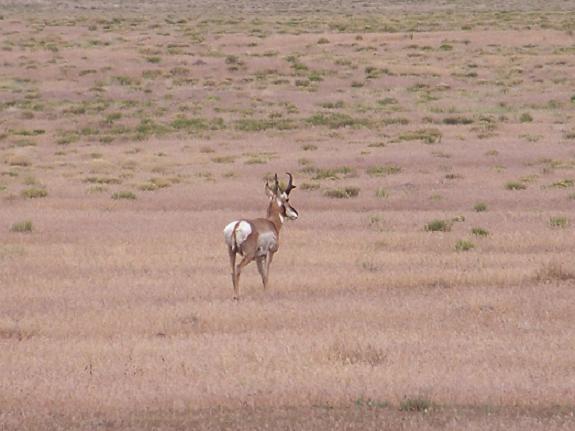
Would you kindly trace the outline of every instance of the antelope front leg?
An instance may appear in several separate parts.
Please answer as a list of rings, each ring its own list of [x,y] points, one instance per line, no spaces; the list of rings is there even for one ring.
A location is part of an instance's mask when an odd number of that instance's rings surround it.
[[[258,271],[262,279],[263,286],[265,291],[267,288],[267,273],[266,256],[261,256],[257,258],[257,263]]]
[[[271,263],[273,259],[273,256],[274,254],[270,252],[268,252],[266,259],[265,278],[264,285],[266,289],[269,287],[269,271]]]

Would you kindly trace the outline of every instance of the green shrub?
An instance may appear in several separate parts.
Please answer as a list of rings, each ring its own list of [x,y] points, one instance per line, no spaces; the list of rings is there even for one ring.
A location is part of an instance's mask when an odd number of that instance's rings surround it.
[[[117,200],[123,199],[130,200],[135,200],[136,196],[133,192],[129,191],[119,191],[121,192],[117,192],[112,195],[112,199]]]
[[[359,196],[360,189],[359,187],[347,186],[347,187],[335,189],[326,190],[323,194],[327,197],[333,198],[344,199],[355,197]]]
[[[569,225],[569,221],[567,217],[561,216],[557,216],[555,217],[551,217],[549,221],[549,225],[553,228],[565,228]]]
[[[483,212],[487,210],[487,206],[486,204],[482,202],[479,202],[474,205],[474,210],[477,212]]]
[[[442,134],[440,130],[431,128],[429,129],[419,129],[419,130],[402,133],[399,136],[399,141],[405,141],[420,140],[428,144],[433,144],[441,142]]]
[[[397,174],[401,172],[401,167],[400,167],[396,165],[386,165],[384,166],[373,166],[368,168],[367,170],[367,174],[371,176],[377,176],[375,177]]]
[[[300,189],[303,190],[307,191],[311,191],[319,189],[320,185],[316,183],[309,183],[305,182],[301,184]]]
[[[349,115],[337,112],[331,112],[327,113],[317,113],[313,115],[306,120],[307,123],[314,126],[326,126],[333,129],[345,127],[352,127],[365,126],[368,124],[366,120],[354,118]]]
[[[48,193],[45,189],[39,188],[29,188],[22,191],[21,194],[23,197],[32,199],[37,198],[41,198],[45,197],[49,194]]]
[[[11,226],[10,231],[13,232],[18,232],[22,233],[27,232],[31,232],[33,229],[33,225],[31,221],[30,220],[26,220],[21,222],[15,223]]]
[[[490,233],[486,230],[480,227],[476,227],[472,229],[472,234],[473,234],[477,236],[488,236],[489,234]]]
[[[522,123],[532,122],[533,121],[533,117],[528,113],[522,113],[520,116],[519,121]]]
[[[458,251],[467,251],[472,249],[476,246],[470,241],[466,240],[458,240],[456,244],[455,245],[455,250]]]
[[[527,188],[527,186],[523,183],[516,181],[510,181],[505,184],[505,188],[508,190],[523,190]]]
[[[467,117],[463,117],[459,116],[457,117],[448,117],[443,119],[443,123],[447,125],[466,125],[471,124],[475,121],[472,119]]]
[[[379,198],[386,198],[388,197],[388,193],[383,187],[379,187],[376,191],[375,195]]]
[[[452,224],[452,222],[447,220],[435,219],[425,225],[425,231],[435,232],[439,231],[443,232],[447,232],[451,230]]]
[[[416,398],[410,398],[403,400],[400,404],[400,411],[411,412],[423,412],[428,411],[432,406],[432,402],[426,399],[419,397]]]
[[[558,188],[566,188],[573,187],[575,184],[575,182],[571,179],[563,179],[565,180],[558,181],[551,184],[551,187]]]

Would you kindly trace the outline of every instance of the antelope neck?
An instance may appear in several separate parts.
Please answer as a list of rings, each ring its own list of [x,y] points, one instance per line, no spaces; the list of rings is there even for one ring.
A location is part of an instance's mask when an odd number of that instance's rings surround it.
[[[281,214],[281,208],[278,207],[276,203],[275,206],[273,199],[268,208],[267,213],[267,218],[274,226],[278,234],[279,233],[284,221],[284,217]]]

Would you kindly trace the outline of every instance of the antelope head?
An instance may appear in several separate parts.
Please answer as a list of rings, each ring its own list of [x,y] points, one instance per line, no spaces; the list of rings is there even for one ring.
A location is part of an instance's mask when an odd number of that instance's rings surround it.
[[[277,175],[276,173],[274,177],[274,183],[271,187],[266,180],[266,193],[270,201],[270,206],[267,213],[270,213],[274,208],[280,214],[282,218],[287,218],[291,220],[296,220],[299,215],[296,209],[291,206],[289,202],[289,194],[296,187],[293,183],[293,176],[289,173],[287,173],[289,179],[288,184],[284,190],[280,187]]]

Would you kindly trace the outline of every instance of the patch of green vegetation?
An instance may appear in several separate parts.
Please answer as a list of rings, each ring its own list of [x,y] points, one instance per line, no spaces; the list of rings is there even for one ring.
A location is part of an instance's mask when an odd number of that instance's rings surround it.
[[[330,198],[345,199],[359,196],[360,189],[359,187],[351,186],[347,186],[343,188],[332,189],[326,190],[324,193],[325,196]]]
[[[489,234],[489,233],[486,229],[479,227],[474,227],[476,228],[472,228],[472,234],[478,236],[482,237],[490,235]]]
[[[455,250],[459,252],[468,251],[474,248],[475,246],[471,241],[467,240],[458,240],[455,245]]]
[[[390,164],[391,165],[377,166],[372,166],[367,169],[367,174],[373,177],[378,177],[390,175],[397,174],[401,172],[401,167],[396,165]]]
[[[323,102],[318,105],[325,109],[340,109],[344,107],[345,105],[345,103],[341,100],[333,102]]]
[[[226,127],[223,118],[213,118],[209,119],[199,118],[187,118],[183,116],[179,116],[169,124],[174,130],[184,130],[190,133],[195,132],[209,130],[220,130]]]
[[[354,169],[346,166],[341,167],[324,169],[317,169],[313,168],[312,171],[315,172],[314,180],[334,179],[339,179],[341,175],[348,177],[353,176],[356,174]]]
[[[569,188],[574,186],[575,184],[575,182],[571,179],[565,179],[552,183],[550,187],[559,188]]]
[[[365,68],[366,79],[375,79],[385,74],[385,75],[389,75],[391,74],[388,68],[380,68],[372,66],[369,66]]]
[[[128,200],[135,200],[136,196],[133,192],[129,191],[120,191],[112,194],[111,198],[115,200],[119,200],[123,199]]]
[[[320,186],[318,183],[312,183],[304,182],[299,186],[301,190],[308,191],[312,191],[317,190],[321,187]]]
[[[400,402],[399,411],[410,412],[425,412],[431,409],[433,405],[431,401],[427,399],[419,397],[413,398],[408,398]]]
[[[23,221],[15,223],[11,226],[10,231],[13,232],[23,233],[28,232],[32,232],[33,228],[33,226],[32,221],[28,220]]]
[[[527,187],[523,182],[515,181],[510,181],[505,184],[505,189],[510,190],[523,190],[527,188]]]
[[[111,79],[121,86],[130,86],[137,85],[139,84],[139,80],[125,75],[118,75],[120,76],[115,76]]]
[[[147,58],[146,56],[146,61],[153,64],[157,64],[161,62],[161,57],[159,56],[148,56]]]
[[[113,177],[102,177],[92,176],[84,179],[83,182],[87,183],[98,184],[120,184],[121,180],[117,178]]]
[[[428,223],[424,226],[425,231],[433,232],[437,232],[439,231],[443,232],[447,232],[451,230],[452,225],[452,221],[440,219],[435,219]]]
[[[567,217],[563,216],[553,216],[555,217],[550,217],[549,223],[550,227],[555,228],[563,228],[561,229],[568,227],[569,223],[569,221]]]
[[[217,157],[212,157],[212,162],[217,163],[234,163],[236,160],[236,156],[215,156]]]
[[[345,127],[360,127],[369,125],[369,121],[365,119],[358,119],[346,114],[335,112],[330,112],[328,113],[317,113],[306,119],[307,123],[314,126],[326,126],[333,129]]]
[[[151,136],[159,136],[164,135],[169,132],[169,128],[162,124],[158,123],[153,120],[148,118],[143,118],[140,122],[136,128],[136,134],[135,138],[138,140],[144,140]]]
[[[428,144],[433,144],[441,142],[442,134],[440,130],[432,128],[428,128],[424,129],[420,129],[415,131],[401,133],[398,138],[399,141],[407,141],[420,140]]]
[[[447,117],[442,120],[443,124],[450,125],[466,125],[471,124],[475,121],[471,118],[461,116],[457,116],[455,117]]]
[[[9,158],[8,163],[9,166],[26,167],[31,165],[31,163],[29,159],[24,156],[18,155],[20,156],[13,156]]]
[[[482,212],[487,211],[487,204],[486,204],[483,202],[479,202],[475,204],[474,207],[473,207],[476,212]]]
[[[378,408],[388,408],[390,405],[390,403],[385,401],[377,401],[370,398],[365,398],[361,397],[356,400],[355,401],[355,406],[359,408],[371,408],[369,409]]]
[[[27,189],[22,190],[21,195],[26,198],[32,199],[37,198],[41,198],[45,197],[49,194],[48,193],[45,189],[41,188],[36,188],[32,187]]]
[[[273,153],[249,153],[247,154],[248,158],[244,163],[250,165],[255,164],[266,164],[272,159]]]
[[[532,122],[533,120],[533,118],[531,114],[529,113],[522,113],[519,118],[519,120],[521,123],[525,123]]]
[[[376,198],[377,197],[383,199],[388,197],[388,192],[382,187],[378,187],[375,193]]]
[[[306,151],[314,151],[318,149],[317,145],[313,144],[304,144],[302,147],[303,150]]]
[[[296,122],[290,119],[275,118],[269,119],[252,119],[247,118],[236,121],[235,126],[237,130],[248,132],[256,132],[265,130],[269,129],[284,130],[288,130],[297,128],[298,126]]]

